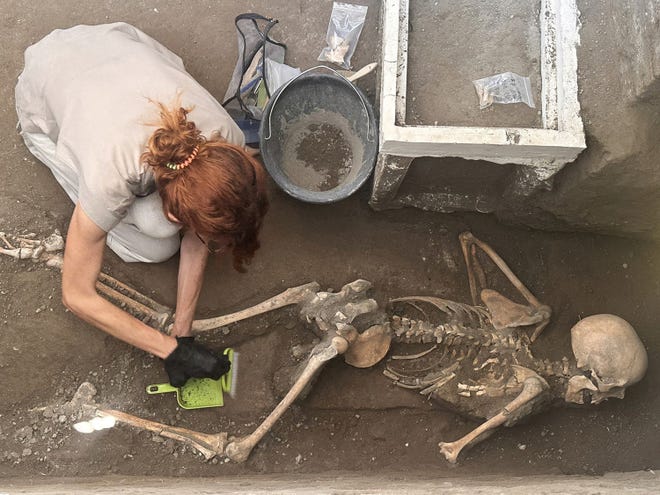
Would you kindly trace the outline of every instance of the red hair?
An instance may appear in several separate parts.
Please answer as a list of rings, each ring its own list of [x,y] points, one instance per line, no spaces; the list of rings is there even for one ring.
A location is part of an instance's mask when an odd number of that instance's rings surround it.
[[[226,142],[221,137],[205,139],[192,121],[186,120],[190,109],[169,109],[161,103],[157,103],[160,109],[160,127],[153,133],[148,142],[148,149],[140,159],[153,169],[157,186],[162,199],[164,211],[176,217],[186,229],[191,229],[205,239],[217,240],[230,238],[234,268],[241,272],[245,271],[244,265],[249,263],[259,246],[258,236],[268,205],[265,183],[265,173],[261,165],[242,148]],[[196,146],[199,150],[189,166],[179,170],[173,170],[167,167],[167,163],[182,163],[190,156]]]

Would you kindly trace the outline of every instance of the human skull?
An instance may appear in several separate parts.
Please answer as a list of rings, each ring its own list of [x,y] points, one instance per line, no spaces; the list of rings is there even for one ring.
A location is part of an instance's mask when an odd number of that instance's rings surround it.
[[[627,387],[641,380],[647,370],[648,358],[644,346],[632,326],[620,317],[608,314],[598,314],[582,319],[571,330],[572,349],[577,361],[577,367],[585,373],[570,378],[565,396],[565,401],[581,404],[597,404],[610,397],[623,398]]]

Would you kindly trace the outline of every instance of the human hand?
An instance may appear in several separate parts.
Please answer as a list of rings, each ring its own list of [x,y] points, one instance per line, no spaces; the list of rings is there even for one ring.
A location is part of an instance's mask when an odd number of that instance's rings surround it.
[[[170,384],[175,387],[181,387],[187,382],[189,378],[211,378],[216,380],[229,371],[231,364],[227,356],[225,354],[218,356],[202,345],[194,342],[194,337],[176,337],[177,345],[173,352],[164,359],[164,366],[169,378]]]

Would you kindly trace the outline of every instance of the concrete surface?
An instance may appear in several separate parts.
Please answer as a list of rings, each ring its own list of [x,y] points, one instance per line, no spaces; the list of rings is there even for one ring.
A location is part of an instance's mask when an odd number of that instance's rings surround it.
[[[542,194],[514,213],[526,218],[525,222],[531,225],[568,229],[580,229],[624,235],[660,238],[660,174],[657,167],[660,141],[660,0],[637,0],[629,2],[606,2],[582,0],[577,3],[581,13],[581,44],[578,50],[580,100],[587,139],[587,148],[578,159],[559,174],[553,189]]]
[[[519,203],[545,186],[566,163],[572,162],[585,147],[584,135],[577,96],[577,69],[576,46],[579,42],[577,23],[578,13],[575,2],[547,0],[527,4],[527,9],[501,2],[497,4],[461,2],[446,10],[436,4],[391,0],[384,3],[382,70],[380,92],[380,152],[375,171],[371,203],[374,208],[380,209],[414,205],[428,210],[446,212],[467,210],[489,212],[499,209],[497,203]],[[448,189],[420,194],[396,195],[412,161],[402,157],[455,157],[479,161],[483,164],[517,164],[519,173],[510,174],[501,193],[489,198],[485,192],[469,193],[441,180],[439,186]],[[479,76],[474,71],[504,64],[519,68],[525,66],[533,77],[538,109],[533,111],[524,104],[495,105],[482,111],[466,93],[466,84]],[[422,108],[427,116],[436,115],[433,122],[417,117]],[[481,182],[479,174],[471,176],[466,173],[463,177]],[[537,117],[536,128],[525,115]]]
[[[573,495],[577,493],[588,495],[644,495],[658,493],[660,482],[656,474],[649,472],[613,473],[602,477],[564,476],[529,477],[525,478],[479,477],[475,479],[434,479],[428,476],[413,477],[388,475],[375,477],[370,475],[359,477],[349,473],[328,473],[321,476],[298,476],[294,479],[271,476],[256,476],[250,479],[238,478],[184,480],[173,478],[148,479],[115,477],[99,479],[52,480],[46,485],[36,482],[29,487],[23,482],[14,483],[10,480],[1,490],[6,490],[7,495],[101,495],[121,493],[128,495],[160,495],[175,493],[194,493],[200,495],[239,493],[248,493],[256,495],[278,494],[307,495],[401,495],[423,495],[440,492],[444,495],[493,495],[497,494],[518,495]]]

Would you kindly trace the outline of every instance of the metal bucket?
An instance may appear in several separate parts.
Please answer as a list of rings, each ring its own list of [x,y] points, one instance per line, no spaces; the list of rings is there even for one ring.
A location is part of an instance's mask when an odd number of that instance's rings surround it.
[[[378,144],[377,126],[372,107],[364,95],[355,85],[328,67],[320,66],[305,71],[280,88],[271,98],[264,112],[260,132],[260,148],[265,167],[276,183],[293,198],[312,203],[332,203],[348,197],[360,188],[372,173],[376,160]],[[332,74],[317,73],[317,69],[328,69]]]

